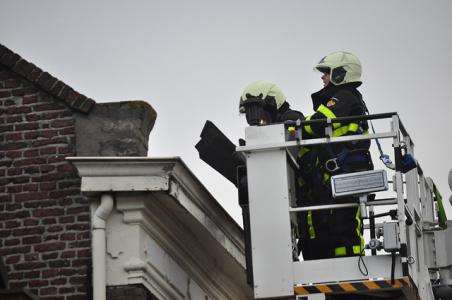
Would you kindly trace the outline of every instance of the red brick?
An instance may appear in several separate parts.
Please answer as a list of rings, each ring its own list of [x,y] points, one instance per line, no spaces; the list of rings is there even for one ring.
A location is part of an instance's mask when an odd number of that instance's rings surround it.
[[[52,235],[46,235],[44,239],[47,243],[47,241],[52,241],[52,240],[54,241],[59,240],[59,236],[58,234],[54,234]]]
[[[31,130],[35,130],[39,128],[39,124],[37,123],[26,123],[22,124],[16,124],[15,126],[15,130],[20,131]]]
[[[24,278],[31,279],[39,278],[40,276],[40,271],[30,271],[28,272],[24,272]]]
[[[39,227],[26,228],[14,229],[13,232],[13,236],[22,236],[39,235],[44,233],[44,231],[45,231],[43,226],[37,226]]]
[[[39,259],[39,254],[37,253],[30,253],[28,255],[27,253],[24,257],[26,262],[27,261],[38,261]]]
[[[72,267],[76,267],[85,266],[89,265],[89,260],[87,259],[76,259],[78,260],[73,260],[72,263]]]
[[[56,226],[51,226],[46,230],[49,232],[58,232],[63,231],[63,226],[59,225],[54,225]]]
[[[74,216],[63,216],[65,217],[60,217],[58,221],[60,221],[58,222],[64,224],[67,223],[73,223],[75,220]]]
[[[62,288],[59,288],[58,292],[60,293],[58,294],[66,294],[73,293],[75,290],[75,288],[71,287],[66,287]]]
[[[76,237],[75,233],[63,233],[65,234],[61,234],[60,239],[60,240],[64,241],[71,240],[75,240],[76,238]]]
[[[55,128],[59,128],[73,126],[75,122],[75,120],[73,119],[59,119],[51,121],[51,127]]]
[[[12,289],[21,289],[27,287],[28,282],[27,281],[23,281],[17,282],[17,281],[15,282],[11,282],[9,283],[9,287]]]
[[[55,147],[46,147],[48,148],[43,148],[39,150],[41,155],[56,154],[57,148]]]
[[[49,288],[44,288],[40,289],[40,296],[51,295],[56,295],[57,293],[57,288],[53,287],[47,287]]]
[[[43,253],[42,256],[43,260],[47,260],[45,261],[58,258],[58,252],[54,252],[52,253]]]
[[[30,246],[19,246],[21,247],[5,248],[0,248],[0,255],[6,255],[22,253],[26,253],[30,252],[31,248]]]
[[[66,246],[65,243],[61,242],[56,242],[58,243],[52,243],[37,245],[34,246],[35,251],[40,252],[47,252],[61,250],[65,249]]]
[[[27,174],[34,174],[39,173],[39,167],[37,166],[29,166],[24,168],[24,173]]]
[[[35,149],[31,149],[33,150],[27,150],[23,152],[23,156],[28,158],[33,157],[35,157],[39,155],[39,150]]]
[[[16,79],[9,79],[5,81],[5,88],[15,88],[20,87],[20,81]]]
[[[42,278],[45,278],[54,277],[58,275],[59,275],[59,270],[57,269],[49,269],[47,270],[43,270],[42,273]]]
[[[34,211],[33,212],[33,216],[36,217],[40,218],[43,217],[55,216],[59,216],[64,214],[64,209],[60,208],[55,208],[53,209],[38,209]]]
[[[9,221],[5,222],[5,228],[15,228],[20,227],[21,223],[20,222],[16,220],[11,220],[13,221]]]
[[[34,193],[27,193],[15,195],[15,200],[18,201],[26,201],[37,200],[41,200],[46,199],[48,195],[47,194],[46,192],[38,192]]]
[[[24,245],[29,244],[34,244],[41,243],[42,241],[42,237],[40,236],[33,236],[31,237],[26,237],[22,239],[22,242]]]
[[[17,160],[14,162],[14,166],[19,167],[33,165],[46,164],[46,160],[43,158],[28,158],[26,159]]]
[[[33,111],[37,112],[50,111],[61,110],[66,108],[64,105],[56,102],[52,103],[48,103],[35,105],[33,107]]]
[[[22,208],[22,204],[20,203],[14,203],[12,204],[7,204],[5,207],[5,211],[13,211],[20,210]]]
[[[2,125],[4,126],[0,126],[0,133],[4,132],[13,131],[14,128],[13,125]],[[4,148],[1,150],[5,150]]]
[[[34,270],[42,268],[46,266],[47,265],[43,262],[26,262],[24,263],[16,264],[14,265],[14,269],[18,271],[21,270]]]
[[[22,176],[20,177],[14,177],[10,178],[10,182],[14,184],[28,183],[30,179],[30,178],[26,176]]]
[[[6,157],[13,159],[17,158],[22,157],[22,152],[18,151],[10,151],[6,152]]]
[[[9,91],[0,91],[0,98],[6,98],[11,96],[11,92]]]
[[[12,95],[15,96],[22,96],[36,93],[37,91],[37,89],[36,88],[32,86],[27,86],[29,87],[18,88],[20,89],[15,89],[12,91]]]
[[[61,268],[59,272],[60,276],[72,276],[78,273],[77,272],[75,269],[71,268],[63,268],[62,270]]]
[[[49,285],[49,281],[45,280],[31,280],[33,281],[29,281],[29,287],[40,287],[47,286]]]
[[[38,97],[35,95],[30,95],[32,96],[27,96],[23,97],[22,102],[24,104],[30,104],[37,103],[38,101]]]
[[[65,278],[57,278],[59,279],[55,279],[51,281],[51,285],[54,286],[61,285],[65,285],[67,283],[67,279]]]
[[[80,194],[80,191],[77,189],[70,189],[66,190],[63,190],[51,192],[49,194],[49,198],[53,199],[63,197]]]
[[[23,220],[23,225],[26,226],[35,226],[39,224],[39,221],[36,219],[27,219]]]
[[[17,116],[10,116],[6,118],[6,123],[19,123],[23,121],[23,116],[19,115],[15,115]]]
[[[79,214],[85,212],[89,212],[89,207],[87,206],[79,206],[81,207],[77,207],[69,208],[67,209],[67,213],[68,215]]]
[[[54,260],[49,262],[49,266],[52,268],[56,268],[69,267],[70,265],[70,264],[69,260]]]
[[[41,140],[33,141],[32,144],[33,147],[39,147],[49,145],[63,144],[67,144],[68,142],[66,138],[64,137],[57,137],[46,140]]]
[[[45,225],[50,225],[55,224],[57,223],[57,219],[55,218],[45,218],[40,220],[43,222],[41,223]]]
[[[25,132],[24,134],[24,138],[28,140],[31,139],[35,139],[39,137],[40,136],[40,132],[38,131],[32,131],[30,132]]]
[[[68,225],[66,226],[66,230],[71,230],[80,231],[89,230],[90,228],[89,224],[85,224],[87,223],[83,224],[76,224]]]
[[[31,112],[31,108],[26,106],[11,106],[6,109],[6,113],[11,115],[18,114],[24,114],[29,113]]]
[[[96,104],[95,101],[89,98],[85,100],[86,101],[82,103],[78,109],[83,112],[88,113],[94,106]]]
[[[88,249],[83,249],[85,250],[81,250],[77,251],[77,257],[81,258],[86,257],[91,257],[91,251]]]
[[[78,277],[71,277],[69,281],[72,284],[84,284],[86,281],[87,280],[86,277],[80,276],[76,276]]]
[[[14,150],[26,148],[28,146],[27,143],[23,142],[18,142],[14,143],[7,143],[3,145],[2,146],[2,150]]]
[[[19,262],[21,257],[20,255],[15,255],[13,256],[9,256],[5,259],[5,263],[8,265],[15,264]]]
[[[16,246],[20,244],[20,240],[18,239],[9,239],[4,241],[6,247],[7,246]]]
[[[22,186],[18,185],[14,186],[11,186],[7,187],[7,192],[10,193],[20,193],[22,190]]]
[[[48,191],[55,190],[56,188],[56,182],[44,182],[46,183],[41,183],[40,186],[40,190],[43,191]]]
[[[14,132],[16,133],[9,133],[4,135],[6,141],[18,141],[23,139],[23,137],[22,133],[18,132]]]
[[[61,253],[61,257],[62,259],[65,258],[74,258],[75,256],[75,251],[66,251]]]
[[[35,121],[36,121],[40,120],[40,116],[36,114],[27,114],[25,117],[26,120],[30,122]]]

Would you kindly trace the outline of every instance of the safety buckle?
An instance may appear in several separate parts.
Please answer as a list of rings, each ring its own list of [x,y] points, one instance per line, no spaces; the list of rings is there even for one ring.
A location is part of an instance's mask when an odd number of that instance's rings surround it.
[[[330,159],[325,162],[325,166],[326,170],[330,172],[334,172],[340,169],[340,168],[337,162],[337,158],[333,158],[331,159]]]

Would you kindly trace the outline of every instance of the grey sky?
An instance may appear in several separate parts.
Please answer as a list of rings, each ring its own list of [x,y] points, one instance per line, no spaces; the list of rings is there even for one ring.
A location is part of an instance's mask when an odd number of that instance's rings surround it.
[[[450,101],[452,58],[452,0],[429,1],[411,0],[387,1],[236,1],[46,1],[0,0],[0,42],[82,93],[100,102],[143,99],[149,102],[158,112],[157,122],[151,135],[150,156],[181,156],[191,169],[232,216],[241,224],[241,215],[234,186],[202,162],[194,148],[205,120],[210,119],[234,142],[244,134],[245,120],[238,115],[238,99],[243,87],[256,79],[268,79],[280,85],[293,107],[308,114],[312,111],[310,94],[321,88],[320,75],[311,70],[322,56],[339,49],[355,53],[362,61],[364,85],[360,88],[371,113],[397,111],[415,142],[416,156],[427,175],[432,177],[447,200],[451,193],[447,184],[447,174],[452,165],[451,144],[452,106]],[[448,217],[452,219],[452,211],[448,204]],[[390,151],[390,144],[385,143],[386,151]],[[384,168],[377,161],[377,168]]]

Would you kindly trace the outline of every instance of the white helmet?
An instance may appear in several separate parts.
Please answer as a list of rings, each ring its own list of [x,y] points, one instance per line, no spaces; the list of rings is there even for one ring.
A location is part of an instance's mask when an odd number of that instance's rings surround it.
[[[278,109],[286,102],[286,98],[281,89],[275,84],[271,82],[263,80],[259,80],[252,83],[247,86],[242,93],[240,100],[239,107],[239,111],[244,114],[245,110],[245,106],[248,101],[254,101],[258,100],[265,104],[272,106],[277,109]]]
[[[330,74],[330,81],[335,85],[339,85],[352,82],[361,82],[361,64],[359,60],[356,56],[351,53],[342,51],[338,51],[330,54],[322,58],[318,64],[313,68],[321,72]]]

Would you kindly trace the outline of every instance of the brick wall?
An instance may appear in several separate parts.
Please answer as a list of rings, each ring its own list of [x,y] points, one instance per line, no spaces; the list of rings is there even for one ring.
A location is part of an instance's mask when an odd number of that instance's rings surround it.
[[[89,299],[90,291],[90,220],[88,203],[79,191],[80,181],[73,166],[64,160],[66,156],[75,156],[75,122],[73,109],[67,103],[76,103],[87,110],[94,104],[92,100],[78,94],[46,73],[0,47],[0,85],[0,253],[8,270],[9,284],[10,288],[28,288],[41,299],[54,300],[63,300]],[[63,98],[69,96],[69,101],[62,101],[48,91],[57,89],[57,94]],[[62,93],[65,87],[70,95]],[[47,82],[52,78],[52,84]]]

